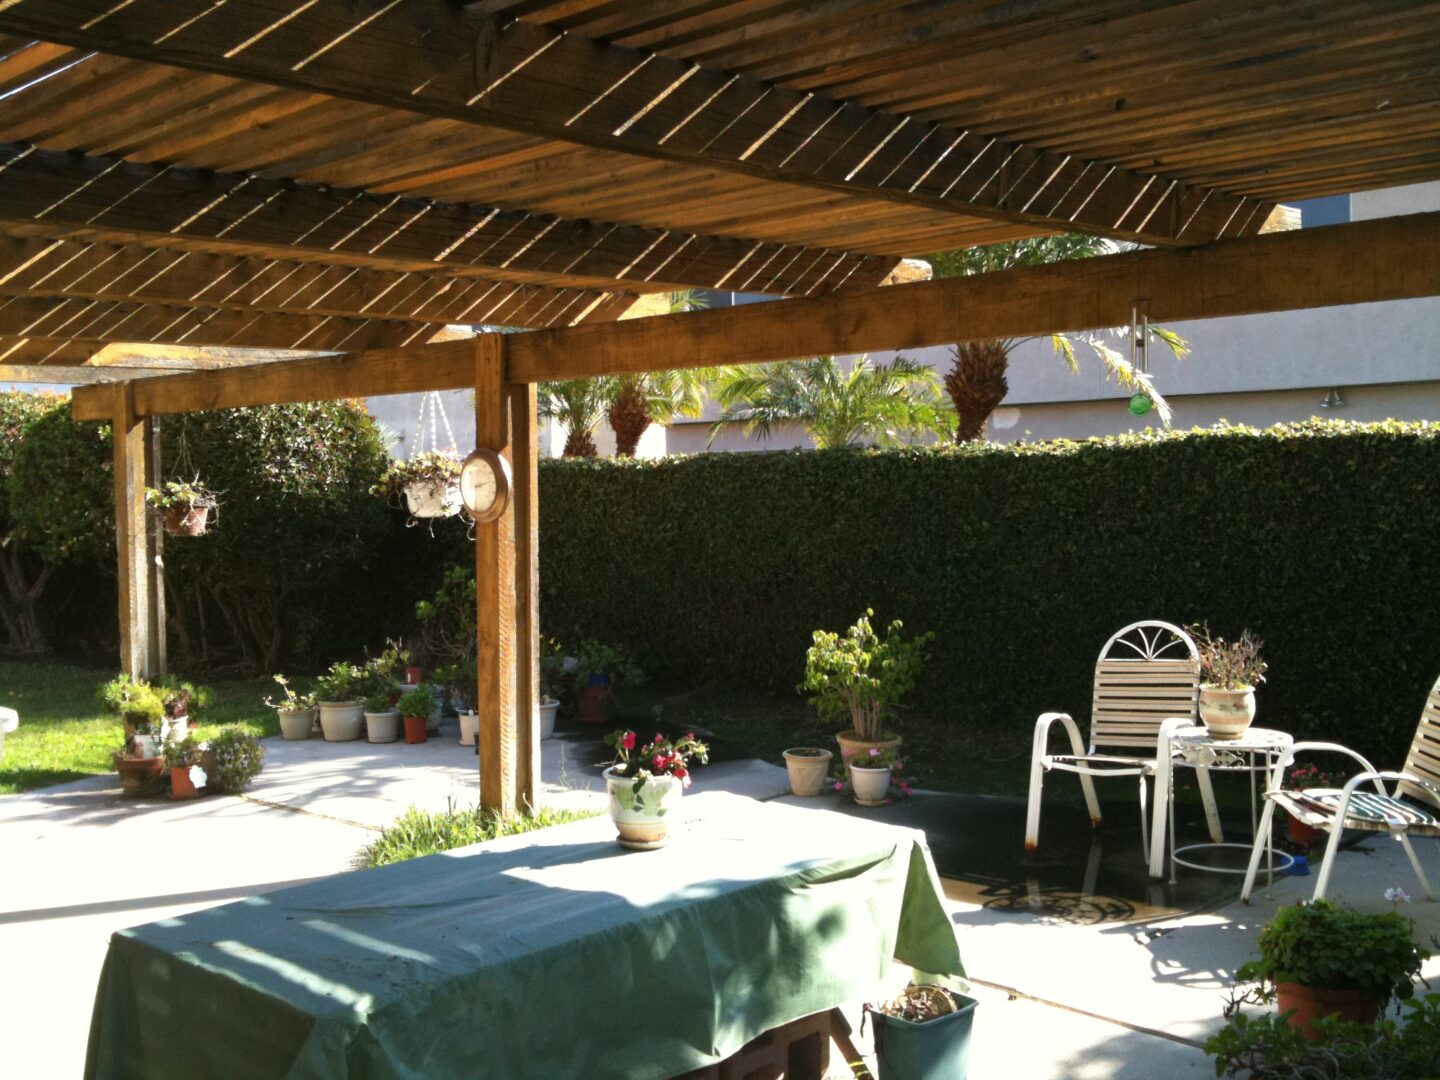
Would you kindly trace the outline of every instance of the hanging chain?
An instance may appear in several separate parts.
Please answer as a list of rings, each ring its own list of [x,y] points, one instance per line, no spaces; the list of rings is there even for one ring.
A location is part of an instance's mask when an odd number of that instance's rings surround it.
[[[443,401],[438,391],[431,391],[422,395],[416,423],[416,439],[410,457],[414,458],[426,452],[428,436],[428,451],[435,452],[440,450],[439,428],[443,425],[451,456],[458,456],[457,446],[448,417],[443,405]]]

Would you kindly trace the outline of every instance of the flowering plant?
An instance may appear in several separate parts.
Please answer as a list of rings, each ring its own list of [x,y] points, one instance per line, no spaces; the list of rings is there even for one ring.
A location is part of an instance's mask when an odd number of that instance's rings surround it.
[[[904,763],[898,755],[898,745],[892,744],[883,746],[873,746],[866,749],[861,749],[844,758],[844,764],[861,768],[869,768],[873,769],[888,768],[895,771],[903,767]]]
[[[1324,771],[1313,765],[1307,765],[1292,769],[1283,777],[1282,786],[1284,790],[1300,790],[1322,788],[1331,788],[1341,786],[1344,778]]]
[[[621,729],[611,733],[604,741],[617,751],[612,768],[618,776],[637,779],[637,788],[652,776],[670,775],[680,779],[686,788],[691,784],[689,761],[692,756],[702,764],[708,762],[708,745],[697,740],[693,734],[687,734],[673,741],[658,733],[648,743],[640,744],[636,732]]]

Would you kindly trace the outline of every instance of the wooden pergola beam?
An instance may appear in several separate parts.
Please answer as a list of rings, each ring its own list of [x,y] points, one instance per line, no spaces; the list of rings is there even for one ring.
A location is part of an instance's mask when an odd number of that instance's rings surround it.
[[[16,144],[0,144],[0,224],[54,230],[74,229],[140,242],[161,243],[286,259],[302,255],[357,267],[450,272],[532,282],[653,292],[686,287],[722,288],[787,295],[823,293],[847,284],[878,282],[895,266],[895,258],[549,217],[521,212],[372,194],[191,169],[134,164],[120,159],[64,154]],[[480,306],[465,321],[485,322],[489,317]]]
[[[562,326],[604,317],[615,310],[617,297],[633,302],[635,295],[521,284],[437,273],[386,270],[182,250],[35,237],[21,238],[0,235],[0,291],[13,295],[75,298],[362,319],[385,319],[434,324],[484,323],[520,327]]]
[[[426,341],[436,328],[429,325],[383,320],[350,319],[89,300],[6,296],[0,291],[0,335],[62,339],[74,342],[128,342],[286,349],[314,351],[353,351]]]
[[[671,58],[518,21],[502,21],[443,0],[410,0],[357,11],[352,0],[313,0],[300,6],[275,0],[125,0],[20,0],[0,7],[0,31],[586,145],[853,195],[1053,229],[1125,237],[1159,245],[1199,244],[1256,231],[1270,211],[1267,205],[1074,156],[1051,153],[984,132],[963,131]]]
[[[38,366],[0,362],[0,385],[11,383],[24,384],[54,384],[95,387],[163,376],[163,370],[139,367],[100,367],[69,365],[54,365]]]
[[[1194,249],[1146,250],[971,277],[886,287],[844,296],[761,304],[514,335],[507,340],[507,382],[523,383],[666,368],[790,359],[820,354],[915,348],[959,341],[1082,330],[1128,323],[1134,306],[1143,302],[1151,318],[1168,322],[1440,295],[1440,218],[1435,212],[1228,241]],[[136,388],[136,410],[143,415],[338,397],[462,388],[473,385],[473,347],[462,342],[154,379]],[[73,398],[78,418],[103,418],[110,399],[80,389]]]

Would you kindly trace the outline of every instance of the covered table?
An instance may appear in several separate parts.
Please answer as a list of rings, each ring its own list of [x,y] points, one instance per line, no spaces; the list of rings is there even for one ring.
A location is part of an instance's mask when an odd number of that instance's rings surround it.
[[[343,875],[115,934],[102,973],[89,1037],[87,1078],[350,1078],[658,1080],[723,1059],[769,1028],[876,993],[895,959],[929,974],[963,976],[957,944],[922,833],[837,814],[713,793],[685,799],[686,821],[667,849],[628,853],[613,842],[613,825],[603,817],[378,869]]]

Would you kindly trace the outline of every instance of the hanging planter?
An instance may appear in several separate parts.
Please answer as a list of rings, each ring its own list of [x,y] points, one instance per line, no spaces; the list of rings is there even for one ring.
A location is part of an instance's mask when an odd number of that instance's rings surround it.
[[[207,532],[212,510],[217,512],[219,504],[217,495],[197,480],[190,482],[167,481],[160,489],[146,488],[146,502],[161,514],[166,532],[176,537],[198,537]]]
[[[460,463],[454,453],[428,452],[412,458],[391,463],[376,492],[389,497],[393,505],[405,509],[415,519],[441,519],[456,516],[462,508],[458,478]]]

